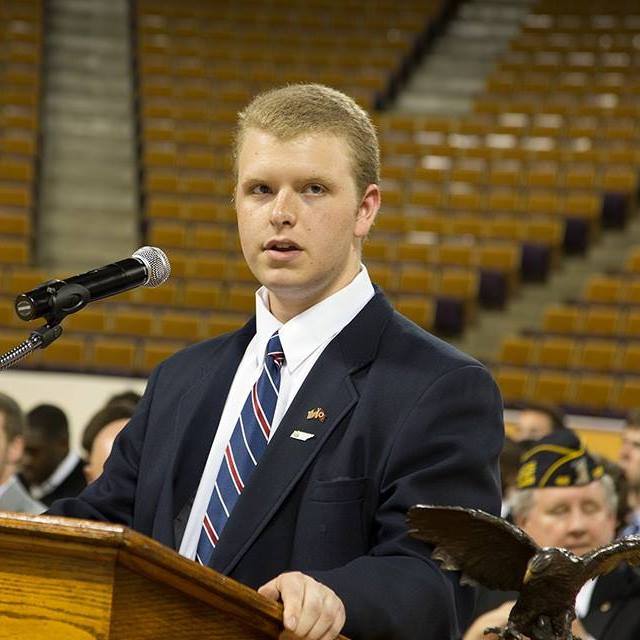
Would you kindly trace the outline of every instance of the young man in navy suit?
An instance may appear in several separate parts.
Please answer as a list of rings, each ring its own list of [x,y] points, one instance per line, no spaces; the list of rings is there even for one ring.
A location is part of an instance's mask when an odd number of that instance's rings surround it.
[[[407,536],[406,511],[414,503],[455,504],[500,513],[498,458],[503,438],[501,395],[485,368],[397,314],[381,291],[373,286],[361,259],[362,245],[375,220],[380,205],[378,141],[368,115],[344,94],[320,85],[294,85],[259,95],[240,115],[235,148],[236,174],[235,202],[242,250],[249,267],[263,286],[256,293],[256,315],[241,330],[189,347],[155,369],[137,412],[117,440],[103,475],[76,500],[57,503],[53,513],[121,522],[284,603],[284,637],[330,640],[342,632],[354,638],[457,639],[472,612],[473,594],[430,558],[429,547]],[[253,449],[244,434],[248,401],[255,410],[259,384],[266,374],[275,408],[267,420],[268,443],[248,478],[238,479],[237,444]],[[265,353],[277,332],[277,377],[268,368]],[[237,491],[232,508],[227,507],[223,475],[231,476]],[[217,522],[221,504],[225,513],[223,530]]]

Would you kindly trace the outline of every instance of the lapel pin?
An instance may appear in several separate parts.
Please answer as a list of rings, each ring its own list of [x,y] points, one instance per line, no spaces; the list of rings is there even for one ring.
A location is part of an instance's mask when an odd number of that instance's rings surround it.
[[[324,422],[326,418],[326,415],[324,411],[321,407],[317,407],[319,408],[312,409],[308,411],[306,419],[309,420],[315,419],[321,421],[319,422]]]
[[[294,430],[291,434],[290,437],[304,442],[314,437],[316,435],[314,434],[298,430]]]

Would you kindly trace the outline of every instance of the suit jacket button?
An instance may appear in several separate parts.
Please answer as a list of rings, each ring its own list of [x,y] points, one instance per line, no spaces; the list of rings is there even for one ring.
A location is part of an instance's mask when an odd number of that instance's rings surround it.
[[[603,614],[604,613],[608,612],[611,608],[611,603],[607,601],[607,602],[602,603],[600,606],[600,610]]]

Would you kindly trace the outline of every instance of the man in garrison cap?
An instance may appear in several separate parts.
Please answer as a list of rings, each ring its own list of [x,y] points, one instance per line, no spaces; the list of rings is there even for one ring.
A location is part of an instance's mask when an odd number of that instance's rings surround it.
[[[535,442],[530,442],[521,457],[517,480],[517,488],[511,502],[514,521],[541,546],[563,547],[581,555],[613,541],[615,536],[617,497],[613,480],[605,472],[603,466],[592,457],[572,431],[567,429],[555,432]],[[617,570],[586,583],[579,593],[576,602],[577,617],[572,630],[574,635],[586,640],[631,640],[640,638],[640,573],[626,565],[621,565]],[[515,592],[493,591],[480,587],[477,596],[474,621],[464,635],[464,640],[495,640],[495,634],[483,635],[484,628],[504,625],[517,596]]]

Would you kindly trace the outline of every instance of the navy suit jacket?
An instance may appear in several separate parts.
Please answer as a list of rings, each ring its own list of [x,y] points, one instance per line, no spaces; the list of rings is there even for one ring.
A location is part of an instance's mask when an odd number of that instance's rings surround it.
[[[407,535],[406,511],[414,503],[460,505],[500,513],[498,458],[503,439],[502,402],[495,383],[482,365],[417,327],[392,309],[380,291],[325,349],[291,404],[225,526],[211,561],[212,568],[255,588],[284,571],[299,569],[332,588],[345,603],[347,618],[344,633],[355,638],[440,639],[457,638],[472,612],[473,592],[458,585],[458,575],[443,572],[430,557],[430,548]],[[136,415],[118,437],[102,476],[76,499],[57,502],[49,513],[123,523],[177,550],[234,374],[255,329],[254,319],[238,331],[189,347],[171,357],[152,373]],[[305,442],[289,437],[295,429],[315,434]],[[323,408],[326,420],[308,419],[309,410]]]

